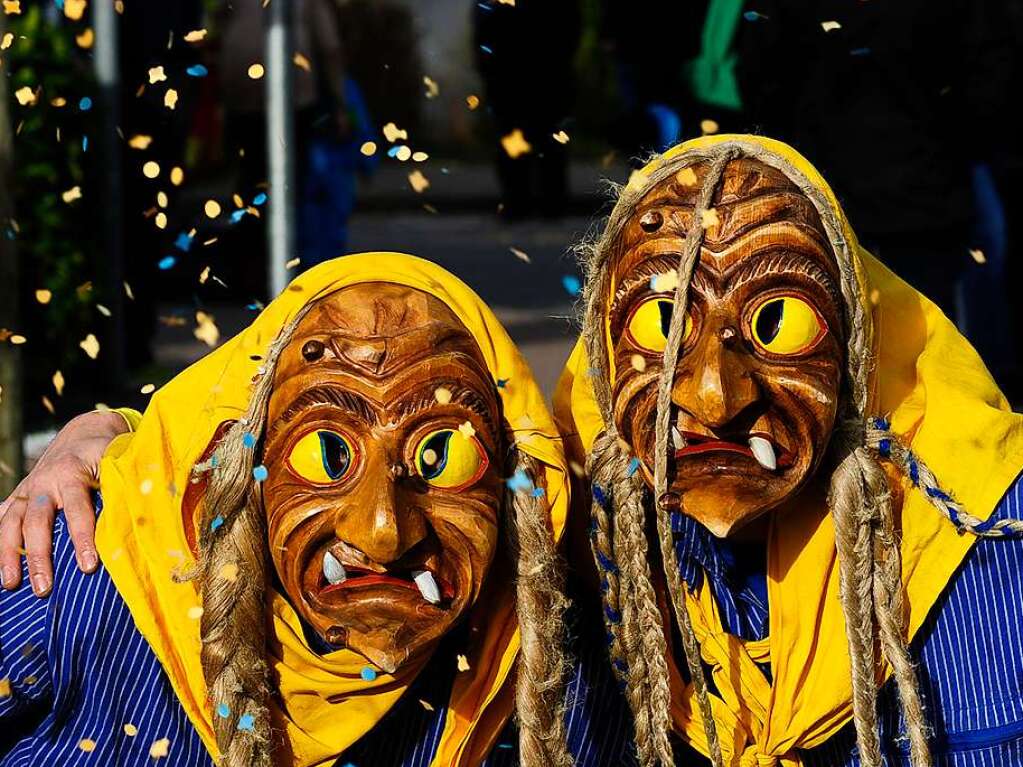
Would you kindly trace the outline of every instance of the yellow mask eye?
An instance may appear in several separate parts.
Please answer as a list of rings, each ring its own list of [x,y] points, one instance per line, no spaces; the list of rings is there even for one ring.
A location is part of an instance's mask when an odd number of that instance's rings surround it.
[[[303,479],[315,484],[329,484],[339,481],[349,474],[355,462],[355,451],[349,439],[340,433],[328,430],[317,430],[308,433],[297,442],[291,450],[287,460],[292,471]]]
[[[674,303],[673,299],[658,297],[648,299],[642,303],[632,312],[626,326],[628,334],[637,345],[649,351],[660,352],[664,350],[671,322]],[[687,342],[692,332],[692,318],[690,314],[686,317],[682,344]]]
[[[779,296],[765,301],[756,308],[750,321],[750,334],[756,344],[769,353],[781,355],[793,355],[805,352],[813,348],[826,332],[826,327],[813,307],[803,299],[792,296]]]
[[[488,465],[488,459],[482,446],[475,437],[467,437],[456,429],[441,429],[430,433],[421,440],[415,451],[415,464],[417,472],[432,486],[444,489],[463,489],[475,483],[484,473]]]

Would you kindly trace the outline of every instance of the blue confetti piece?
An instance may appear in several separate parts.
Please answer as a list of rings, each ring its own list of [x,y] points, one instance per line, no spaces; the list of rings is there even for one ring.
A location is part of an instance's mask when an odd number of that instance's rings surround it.
[[[496,387],[500,389],[506,387],[510,379],[502,379],[498,378],[496,382]]]
[[[484,45],[480,45],[479,47],[482,52],[488,54],[492,54],[493,50],[488,46]]]
[[[261,464],[253,469],[253,477],[257,482],[261,482],[266,480],[268,476],[267,468]]]
[[[373,668],[366,666],[361,669],[360,673],[360,677],[365,681],[374,681],[377,677],[377,672]]]
[[[263,305],[259,302],[254,302],[247,305],[245,309],[252,311],[262,311]]]
[[[513,744],[509,743],[499,743],[498,746],[499,749],[511,749],[514,747]]]
[[[238,209],[233,211],[230,217],[230,223],[235,224],[239,222],[243,218],[247,211],[244,209]]]
[[[246,432],[243,436],[243,445],[247,448],[254,448],[256,441],[255,437],[251,432]]]
[[[89,141],[87,136],[83,136],[82,141],[82,151],[84,152],[88,151],[88,145]]]
[[[252,199],[252,204],[256,206],[260,206],[264,204],[267,200],[267,193],[259,193]]]
[[[532,492],[532,497],[541,497],[545,495],[545,490],[541,487],[535,487]]]
[[[64,0],[55,0],[55,5],[57,9],[62,11],[64,7]]]
[[[230,708],[226,703],[222,703],[218,705],[216,711],[217,715],[223,718],[227,718],[230,713]]]
[[[168,255],[161,259],[158,264],[159,269],[164,270],[169,270],[174,266],[176,262],[176,258],[172,255]]]
[[[639,468],[641,464],[640,460],[636,457],[633,457],[630,461],[628,465],[627,471],[628,477],[634,475]]]
[[[174,244],[177,248],[183,252],[189,252],[193,239],[193,237],[186,232],[180,232],[176,238]]]
[[[216,468],[218,464],[218,458],[216,455],[212,456],[210,460],[210,464],[211,468]]]
[[[517,469],[513,476],[506,480],[506,485],[514,492],[521,492],[531,490],[533,485],[525,471],[521,469]]]
[[[239,719],[237,727],[238,731],[253,731],[254,727],[254,718],[252,714],[244,714]]]
[[[211,526],[211,531],[216,531],[219,527],[223,525],[225,519],[219,515],[211,522],[210,528]]]
[[[749,22],[754,22],[760,20],[765,20],[768,18],[760,13],[751,10],[743,13],[744,19]]]
[[[562,277],[562,284],[565,290],[572,296],[577,296],[581,291],[581,281],[577,276],[571,275],[566,275]]]
[[[189,76],[196,77],[204,77],[209,73],[206,67],[200,64],[196,64],[187,68],[186,72]]]
[[[850,55],[859,57],[868,55],[871,53],[871,49],[868,47],[863,47],[850,50]]]
[[[388,157],[395,158],[400,149],[400,146],[392,146],[387,153]]]
[[[79,109],[84,112],[90,110],[92,106],[92,99],[87,96],[80,98],[79,105]]]

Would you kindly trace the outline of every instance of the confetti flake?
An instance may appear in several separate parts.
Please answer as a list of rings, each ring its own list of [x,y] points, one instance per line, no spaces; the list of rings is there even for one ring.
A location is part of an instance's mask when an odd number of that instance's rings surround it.
[[[142,495],[147,495],[152,492],[153,484],[152,480],[147,478],[140,483],[139,490]]]
[[[205,202],[204,209],[205,215],[209,218],[213,219],[219,216],[221,212],[221,206],[216,200],[210,199]]]
[[[144,150],[148,148],[152,141],[152,136],[141,134],[136,134],[129,139],[128,144],[131,149]]]
[[[143,174],[146,178],[153,179],[159,176],[160,172],[160,167],[157,162],[150,160],[145,163],[142,168]]]
[[[580,293],[582,288],[580,279],[576,276],[572,275],[566,275],[562,277],[562,284],[565,290],[572,296],[578,296]]]
[[[61,371],[57,370],[52,377],[52,383],[58,396],[62,396],[65,384],[65,380]]]
[[[435,466],[439,458],[438,454],[434,450],[427,448],[421,454],[421,461],[427,466]]]
[[[91,27],[85,29],[81,34],[76,35],[75,39],[78,46],[84,49],[89,49],[93,46],[95,37],[93,30]]]
[[[11,684],[9,678],[2,678],[0,681],[0,700],[11,696]]]
[[[184,174],[183,169],[177,166],[171,169],[170,176],[171,183],[175,186],[180,186],[184,179]]]
[[[51,291],[47,289],[40,289],[35,291],[35,297],[38,303],[45,305],[49,303],[52,297]]]
[[[293,57],[293,63],[300,68],[307,72],[311,72],[311,64],[307,57],[297,51]]]
[[[192,77],[201,78],[199,77],[204,77],[208,74],[208,70],[203,64],[197,64],[186,68],[186,74]]]
[[[427,152],[421,151],[417,151],[412,154],[411,159],[415,162],[423,162],[427,160],[429,156]]]
[[[149,84],[155,84],[167,80],[163,65],[153,67],[148,70],[148,80]]]
[[[200,606],[193,606],[188,609],[187,614],[188,618],[193,620],[197,620],[201,618],[205,610]]]
[[[202,41],[207,35],[207,29],[199,29],[190,31],[184,35],[183,39],[187,42],[194,43]]]
[[[43,405],[46,409],[51,415],[55,414],[55,408],[51,400],[46,396],[42,396],[41,399]]]
[[[466,103],[469,110],[472,111],[476,110],[479,107],[480,101],[479,97],[475,95],[470,95],[466,97]]]
[[[530,256],[524,251],[520,249],[513,247],[508,248],[512,254],[517,258],[525,263],[530,264],[531,260]]]
[[[470,670],[471,667],[465,655],[463,654],[458,654],[457,659],[457,670],[460,672],[464,672]]]
[[[515,129],[510,133],[501,138],[501,143],[505,152],[513,159],[530,152],[532,149],[531,145],[526,141],[521,129]]]
[[[296,267],[300,264],[301,260],[300,258],[294,258],[287,261],[285,265],[286,269],[292,269]]]
[[[391,149],[388,154],[403,162],[407,161],[411,157],[412,153],[411,149],[406,145],[400,145]]]
[[[469,421],[464,421],[458,428],[459,431],[465,439],[469,439],[475,436],[476,432],[474,428]]]
[[[424,174],[417,169],[412,172],[408,175],[408,179],[409,183],[415,192],[421,193],[430,187],[430,182]]]
[[[168,220],[166,213],[161,211],[156,214],[155,219],[155,225],[161,230],[166,228]],[[161,268],[168,268],[173,265],[173,257],[167,257],[171,259],[167,266],[161,266]],[[161,261],[161,264],[168,262],[166,258]]]
[[[201,311],[196,311],[196,318],[197,326],[194,330],[194,335],[198,340],[202,341],[212,348],[219,342],[220,333],[213,316]]]
[[[268,471],[264,465],[260,465],[253,468],[253,478],[258,482],[262,482],[266,480],[268,476]]]
[[[9,336],[9,342],[13,345],[22,345],[26,343],[27,339],[24,335],[18,334],[14,334]]]
[[[683,186],[688,187],[697,186],[698,180],[695,171],[690,167],[685,167],[676,174],[676,181]]]
[[[987,261],[986,257],[982,250],[978,249],[970,249],[969,253],[975,262],[979,264],[985,264]]]
[[[825,21],[821,23],[822,29],[826,32],[830,32],[841,28],[841,24],[836,21]]]
[[[260,80],[264,75],[265,71],[263,65],[259,63],[255,63],[250,65],[247,71],[248,76],[254,80]]]
[[[446,405],[452,400],[452,394],[450,390],[444,387],[438,387],[434,392],[434,397],[439,404]]]
[[[3,0],[3,8],[6,15],[16,15],[21,14],[20,0]]]
[[[167,738],[162,738],[153,742],[150,747],[149,752],[150,757],[156,759],[163,758],[167,756],[169,752],[170,740]]]
[[[91,359],[97,359],[100,350],[100,346],[99,342],[94,334],[89,333],[83,341],[81,341],[79,345]]]
[[[178,99],[178,95],[176,89],[168,89],[164,97],[164,105],[169,109],[173,110],[176,106]]]
[[[157,203],[159,207],[164,208],[168,207],[169,200],[165,192],[159,191],[157,194]]]
[[[719,128],[719,124],[715,121],[711,119],[705,119],[700,122],[700,127],[703,134],[704,135],[714,134],[718,132]]]
[[[125,723],[123,727],[123,731],[127,737],[133,737],[137,735],[138,731],[137,727],[130,723]]]
[[[152,394],[155,390],[155,385],[151,383],[147,383],[140,388],[140,393],[144,395]]]
[[[104,305],[97,303],[96,308],[99,313],[106,317],[111,317],[112,313],[110,309]]]
[[[702,218],[702,225],[704,229],[712,229],[718,227],[720,223],[716,210],[714,208],[710,208],[703,211]]]
[[[418,701],[425,710],[432,713],[435,709],[435,707],[425,700],[419,699]]]
[[[225,703],[221,703],[217,706],[216,711],[217,715],[223,718],[227,718],[230,714],[230,707]]]
[[[373,681],[377,678],[377,674],[376,670],[368,666],[366,666],[361,669],[360,673],[360,677],[365,681]]]
[[[83,17],[87,4],[86,0],[64,0],[64,13],[67,18],[73,21],[78,21]]]
[[[651,278],[651,289],[655,292],[661,293],[664,292],[673,292],[677,289],[679,282],[678,271],[673,269],[668,272],[655,275]]]
[[[14,34],[10,32],[6,32],[3,36],[2,40],[0,40],[0,50],[5,50],[9,48],[12,44],[14,40]]]
[[[239,566],[235,563],[228,563],[221,568],[219,572],[220,577],[230,582],[234,582],[237,579],[239,571]]]
[[[437,97],[440,91],[437,82],[428,76],[424,76],[423,81],[427,89],[426,94],[426,98],[431,99]]]
[[[96,747],[96,743],[93,739],[87,738],[82,738],[78,744],[78,748],[82,751],[86,753],[90,753],[94,751]]]
[[[382,130],[383,134],[388,142],[393,143],[399,139],[404,140],[408,140],[408,135],[407,130],[400,129],[394,122],[389,122],[383,126]]]
[[[29,86],[24,86],[15,91],[15,96],[18,102],[23,106],[34,106],[37,101],[37,93]]]
[[[365,156],[372,156],[377,151],[377,146],[375,142],[371,141],[366,141],[361,145],[360,150],[361,154]]]
[[[641,354],[632,354],[630,361],[631,365],[637,372],[641,372],[645,371],[647,365],[646,360]]]
[[[555,141],[563,145],[569,143],[570,137],[563,129],[551,135]]]

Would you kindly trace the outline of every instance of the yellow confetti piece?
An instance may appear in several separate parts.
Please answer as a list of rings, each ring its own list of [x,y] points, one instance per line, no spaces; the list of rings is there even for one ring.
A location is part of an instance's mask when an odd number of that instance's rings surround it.
[[[244,208],[244,202],[242,198],[239,194],[236,193],[232,195],[232,200],[237,208]]]
[[[285,265],[286,269],[291,269],[299,265],[302,259],[299,258],[294,258],[288,261],[287,261]]]
[[[34,106],[37,101],[37,95],[33,89],[29,86],[24,86],[15,91],[15,96],[18,102],[23,106]]]
[[[139,490],[142,495],[148,495],[152,490],[153,484],[152,480],[147,478],[142,481],[139,486]]]
[[[149,395],[155,391],[155,385],[151,383],[147,383],[140,388],[140,393],[144,395]]]
[[[123,727],[123,730],[126,736],[132,737],[137,736],[138,730],[136,726],[130,723],[126,723]]]
[[[59,97],[55,97],[50,101],[51,105],[57,108],[61,108],[66,106],[67,102],[65,98],[57,96]]]
[[[89,753],[94,751],[96,747],[96,742],[89,738],[84,738],[79,741],[78,746],[79,749],[84,752]]]
[[[99,313],[106,317],[111,317],[112,313],[110,309],[104,305],[97,303],[96,308]]]
[[[168,198],[165,192],[159,191],[157,194],[157,202],[158,206],[162,208],[166,208],[169,202]]]
[[[156,214],[155,219],[155,225],[161,230],[166,228],[168,221],[167,214],[161,211]]]
[[[424,76],[423,81],[427,88],[426,96],[429,100],[439,95],[439,85],[433,79],[428,76]]]
[[[293,57],[293,63],[300,68],[307,72],[311,72],[311,65],[307,57],[297,51]]]
[[[202,41],[207,35],[207,29],[198,29],[187,32],[183,37],[186,42],[193,43]]]
[[[382,133],[388,142],[393,143],[398,139],[407,140],[408,136],[407,130],[401,129],[393,122],[389,122],[383,126]]]
[[[653,277],[651,281],[651,287],[656,292],[672,292],[677,289],[679,282],[678,271],[673,269],[667,272],[658,274]]]
[[[171,183],[175,186],[180,186],[184,179],[184,173],[182,168],[175,166],[170,173],[170,179]]]
[[[474,428],[469,421],[464,421],[458,428],[459,431],[465,439],[469,439],[475,436],[476,432]]]
[[[123,284],[126,295],[130,300],[134,300],[133,292],[129,283],[125,281]]]
[[[717,122],[711,119],[705,119],[700,122],[701,130],[704,135],[713,134],[718,132],[719,126]]]
[[[479,97],[475,95],[470,95],[466,97],[466,103],[469,110],[473,111],[477,109],[480,103]]]
[[[94,33],[92,27],[86,29],[75,37],[76,42],[82,49],[89,49],[93,46],[94,40]]]
[[[51,400],[46,396],[42,396],[41,401],[45,409],[51,414],[55,414],[55,408]]]
[[[83,341],[81,341],[79,345],[87,355],[92,359],[97,359],[100,349],[100,345],[98,340],[94,334],[89,333]]]
[[[470,670],[471,667],[465,655],[463,654],[458,654],[457,659],[457,668],[459,672],[464,672]]]
[[[123,0],[115,0],[114,5],[115,12],[119,14],[123,16],[124,8]]]
[[[72,202],[81,198],[82,194],[80,186],[77,185],[62,193],[62,201],[69,204]]]
[[[515,5],[515,0],[498,0],[499,4],[509,5],[510,6],[514,7]]]
[[[161,65],[150,68],[148,71],[148,80],[149,84],[155,84],[167,80],[163,65]]]
[[[526,141],[522,132],[519,128],[501,138],[501,143],[504,150],[509,156],[514,159],[524,154],[529,153],[532,149],[531,145]]]
[[[178,95],[176,89],[168,89],[164,97],[164,105],[168,108],[172,110],[175,108],[178,99]]]
[[[262,78],[265,71],[263,65],[255,62],[254,64],[250,65],[247,71],[249,77],[254,80],[258,80]]]
[[[986,257],[982,250],[978,249],[970,249],[969,253],[975,262],[979,264],[985,264],[987,261]]]
[[[206,216],[212,219],[220,215],[221,211],[221,206],[216,200],[210,199],[205,202],[204,211]]]
[[[422,699],[418,699],[420,704],[426,711],[433,712],[435,709],[433,705]]]
[[[395,158],[402,162],[409,160],[412,154],[411,149],[406,145],[400,145],[395,153]]]
[[[153,742],[149,750],[149,756],[155,759],[166,757],[169,751],[170,741],[168,738],[162,738]]]
[[[15,334],[10,336],[9,340],[12,345],[22,345],[26,343],[28,339],[23,335],[19,334]]]
[[[209,278],[211,271],[211,267],[207,265],[201,272],[198,279],[200,284],[205,284]]]
[[[0,679],[0,699],[10,697],[11,693],[11,684],[9,678],[4,678]]]
[[[377,151],[377,146],[375,142],[371,141],[367,141],[362,144],[360,148],[360,152],[365,156],[372,156]]]
[[[879,290],[875,288],[871,292],[869,298],[870,302],[873,306],[877,306],[880,302],[881,295]]]
[[[408,176],[409,183],[415,192],[421,193],[431,186],[429,180],[418,169],[411,172]]]
[[[569,467],[573,474],[578,477],[583,477],[585,473],[585,469],[582,465],[575,461],[569,461]]]
[[[20,0],[4,0],[3,6],[5,14],[10,15],[16,15],[21,13]]]
[[[152,136],[141,134],[136,134],[129,139],[128,144],[131,149],[144,150],[148,148],[152,141]]]
[[[73,21],[78,21],[83,17],[87,4],[86,0],[65,0],[64,7],[64,13],[67,18]]]
[[[200,606],[194,606],[188,609],[187,614],[188,618],[193,620],[197,620],[201,618],[205,610]]]
[[[695,171],[690,167],[685,167],[676,174],[676,181],[681,185],[687,187],[691,187],[696,185],[698,181]]]
[[[0,50],[4,50],[9,49],[12,44],[14,40],[14,36],[12,32],[8,32],[3,35],[3,37],[0,41]]]
[[[26,685],[33,685],[38,681],[38,677],[34,675],[28,675],[23,678],[22,682]]]
[[[58,396],[62,396],[65,384],[65,380],[61,370],[56,370],[52,377],[52,383]]]
[[[438,387],[434,392],[434,397],[439,404],[445,405],[451,402],[452,396],[452,392],[448,389],[444,387]]]
[[[710,208],[702,212],[702,226],[706,229],[712,229],[718,227],[720,223],[716,210],[714,208]]]
[[[824,31],[828,32],[839,29],[841,28],[841,24],[836,21],[825,21],[821,22],[821,26]]]
[[[239,566],[235,563],[228,563],[221,567],[219,574],[220,577],[230,582],[234,582],[237,578],[239,573]]]
[[[561,130],[551,135],[555,141],[563,145],[569,143],[570,138],[564,130]]]
[[[636,371],[641,372],[645,371],[647,363],[645,358],[639,354],[633,354],[630,359],[630,364]]]
[[[144,176],[150,179],[153,179],[160,175],[160,165],[156,162],[151,160],[144,163],[142,170]]]
[[[412,154],[411,159],[415,162],[422,162],[427,160],[429,156],[426,152],[421,151],[417,151]]]
[[[214,347],[219,340],[220,335],[219,330],[214,321],[213,316],[201,311],[196,311],[196,318],[197,326],[193,332],[195,337],[209,346]]]
[[[40,289],[35,291],[35,297],[38,303],[45,305],[49,303],[52,297],[52,292],[47,289]]]
[[[531,260],[530,256],[524,251],[520,249],[513,247],[508,248],[512,254],[517,258],[525,263],[530,264]]]

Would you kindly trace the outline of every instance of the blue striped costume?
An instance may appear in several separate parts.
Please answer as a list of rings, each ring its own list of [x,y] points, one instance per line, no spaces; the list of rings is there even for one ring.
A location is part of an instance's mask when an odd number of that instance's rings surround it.
[[[0,592],[0,680],[9,680],[12,694],[0,698],[0,767],[75,767],[82,765],[133,767],[209,767],[212,761],[181,707],[157,659],[135,626],[128,610],[104,569],[87,576],[78,571],[63,515],[58,516],[54,533],[55,591],[46,599],[36,599],[25,581],[16,592]],[[456,666],[453,655],[448,663],[438,656],[382,721],[338,760],[338,767],[428,767],[439,742],[448,695]],[[632,734],[624,703],[610,674],[602,640],[577,642],[584,648],[569,685],[567,722],[570,745],[582,766],[627,764]],[[518,763],[514,725],[509,725],[486,761],[486,767],[511,767]],[[156,763],[150,755],[151,746],[167,738],[167,756]],[[435,711],[428,711],[419,701],[430,702]]]

